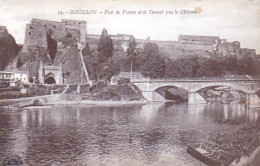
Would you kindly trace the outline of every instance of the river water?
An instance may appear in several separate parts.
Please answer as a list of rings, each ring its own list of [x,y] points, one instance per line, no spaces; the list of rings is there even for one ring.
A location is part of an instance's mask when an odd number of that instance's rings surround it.
[[[245,105],[235,103],[223,104],[215,102],[204,105],[189,105],[186,103],[176,104],[168,103],[164,104],[160,103],[155,104],[124,106],[113,106],[109,107],[99,106],[56,106],[51,109],[17,110],[0,108],[0,164],[6,156],[17,155],[21,157],[25,165],[83,165],[126,166],[167,165],[171,166],[188,165],[204,165],[186,153],[186,145],[205,140],[209,134],[232,130],[247,124],[253,124],[260,115],[260,109],[247,109]]]

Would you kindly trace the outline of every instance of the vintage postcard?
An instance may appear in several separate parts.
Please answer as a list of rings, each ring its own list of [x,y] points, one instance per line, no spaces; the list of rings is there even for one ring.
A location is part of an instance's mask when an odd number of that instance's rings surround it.
[[[0,0],[0,165],[17,165],[42,166],[46,165],[65,166],[196,166],[206,165],[213,166],[260,165],[260,18],[260,0],[90,0]]]

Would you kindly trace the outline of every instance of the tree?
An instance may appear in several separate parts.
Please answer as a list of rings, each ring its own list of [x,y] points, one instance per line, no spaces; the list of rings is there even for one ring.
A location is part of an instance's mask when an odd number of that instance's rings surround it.
[[[221,68],[220,66],[220,69],[224,70],[223,71],[223,73],[228,74],[237,74],[238,68],[238,62],[237,57],[233,57],[229,56],[229,57],[221,59],[222,60],[219,60]]]
[[[103,29],[102,33],[99,40],[98,47],[99,57],[99,61],[102,63],[108,60],[108,58],[110,58],[113,54],[113,43],[111,38],[108,34],[106,29]]]
[[[144,54],[149,55],[154,55],[159,54],[159,48],[157,44],[155,43],[149,42],[145,44],[144,49]]]
[[[20,68],[23,64],[20,58],[19,58],[16,65],[17,68]]]
[[[255,75],[259,74],[260,70],[259,72],[259,67],[257,65],[257,61],[255,60],[251,57],[246,57],[242,59],[240,59],[238,60],[238,64],[237,73],[243,75]]]
[[[144,76],[152,78],[164,78],[165,74],[166,64],[165,66],[165,61],[163,57],[157,54],[152,54],[150,55],[142,55],[145,60],[142,66],[141,67],[141,71]]]
[[[152,78],[163,78],[165,75],[165,68],[166,70],[165,60],[163,56],[161,56],[158,45],[156,43],[152,43],[148,42],[150,43],[146,43],[144,47],[143,53],[139,56],[142,63],[139,63],[139,68],[144,76]]]
[[[130,41],[128,46],[127,53],[127,57],[133,57],[137,56],[138,53],[136,47],[136,42],[134,36]]]
[[[83,56],[87,56],[91,55],[91,50],[89,44],[90,43],[86,43],[86,45],[84,49],[82,51]]]

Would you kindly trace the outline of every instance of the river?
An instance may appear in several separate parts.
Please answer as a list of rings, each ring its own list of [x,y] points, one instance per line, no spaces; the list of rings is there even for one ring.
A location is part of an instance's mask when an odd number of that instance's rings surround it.
[[[169,103],[159,103],[143,105],[121,106],[103,107],[105,106],[88,106],[84,105],[74,106],[56,106],[51,109],[15,110],[0,108],[0,163],[6,157],[12,155],[16,155],[20,156],[25,165],[83,165],[126,166],[167,165],[171,166],[188,165],[204,165],[186,153],[186,145],[192,143],[199,142],[205,140],[210,134],[234,129],[247,124],[253,124],[260,115],[260,109],[247,109],[245,105],[232,102],[228,104],[223,104],[216,102],[212,102],[205,105],[189,105],[186,103],[177,104]]]

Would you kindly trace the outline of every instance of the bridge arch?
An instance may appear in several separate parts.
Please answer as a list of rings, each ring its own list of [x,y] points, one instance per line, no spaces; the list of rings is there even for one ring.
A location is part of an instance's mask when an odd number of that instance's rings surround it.
[[[159,83],[154,83],[156,84],[152,83],[151,86],[151,90],[155,91],[162,88],[166,88],[169,87],[181,89],[185,91],[189,92],[189,87],[185,86],[185,84],[177,83],[170,83],[172,82],[163,83],[157,82]]]
[[[167,100],[180,101],[187,101],[188,99],[188,92],[189,94],[188,90],[185,89],[177,86],[167,85],[169,86],[163,86],[156,89],[154,91],[162,96]]]
[[[236,86],[230,85],[226,85],[222,84],[224,85],[212,85],[204,86],[203,88],[203,86],[197,89],[195,92],[198,93],[205,91],[206,91],[217,88],[221,87],[225,87],[232,88],[232,90],[237,91],[244,94],[247,94],[247,91],[243,89],[241,90],[242,89]]]
[[[166,86],[161,86],[156,88],[154,91],[157,91],[161,89],[167,89],[174,88],[182,90],[188,92],[188,90],[183,88],[184,87],[181,87],[173,85],[164,85]]]

